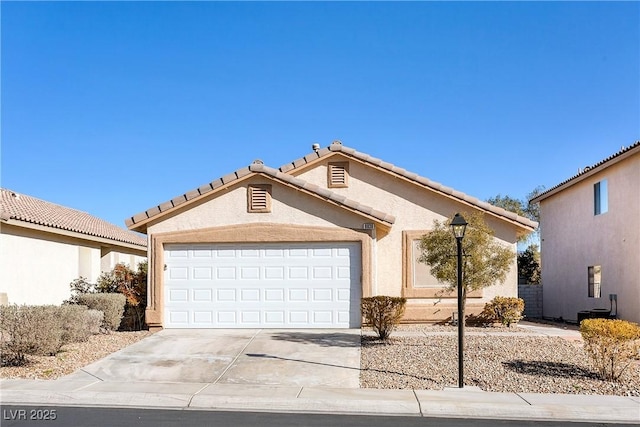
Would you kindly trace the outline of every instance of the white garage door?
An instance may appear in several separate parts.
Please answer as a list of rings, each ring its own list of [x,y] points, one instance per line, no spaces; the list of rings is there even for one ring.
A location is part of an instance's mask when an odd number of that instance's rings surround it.
[[[339,328],[360,327],[361,265],[359,243],[324,243],[223,244],[166,245],[164,254],[166,267],[164,281],[164,328]]]

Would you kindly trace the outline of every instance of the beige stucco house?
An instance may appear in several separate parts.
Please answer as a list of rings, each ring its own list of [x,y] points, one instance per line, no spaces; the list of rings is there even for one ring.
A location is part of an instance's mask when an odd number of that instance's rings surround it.
[[[481,211],[500,242],[514,250],[513,266],[505,283],[474,294],[467,303],[467,313],[479,310],[495,295],[515,296],[517,292],[516,243],[519,233],[533,231],[536,223],[380,160],[346,147],[337,141],[326,148],[313,147],[312,153],[274,170],[259,161],[125,220],[130,229],[149,234],[149,278],[147,322],[151,327],[179,328],[312,327],[348,328],[361,326],[360,297],[379,295],[404,296],[408,299],[405,321],[439,321],[449,319],[456,306],[455,295],[440,295],[443,286],[430,275],[427,267],[417,263],[417,240],[430,230],[434,219],[445,220],[457,212]]]
[[[101,272],[110,270],[118,263],[125,263],[135,268],[139,262],[146,259],[146,241],[145,237],[112,224],[84,212],[55,204],[6,189],[1,189],[0,210],[0,303],[31,304],[59,304],[70,297],[70,282],[81,276],[94,283]]]
[[[540,203],[542,281],[544,286],[543,299],[543,317],[560,318],[569,321],[578,321],[578,312],[595,309],[612,309],[618,318],[640,323],[640,141],[603,160],[580,170],[578,174],[546,191],[531,201]]]

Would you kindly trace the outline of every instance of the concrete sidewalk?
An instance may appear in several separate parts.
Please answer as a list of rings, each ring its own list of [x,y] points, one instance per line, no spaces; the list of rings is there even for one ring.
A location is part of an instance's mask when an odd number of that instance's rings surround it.
[[[485,392],[476,387],[448,388],[441,390],[392,390],[330,387],[325,385],[287,385],[239,384],[205,381],[200,382],[104,381],[85,371],[78,371],[73,374],[54,381],[14,379],[0,380],[0,403],[4,405],[50,405],[128,407],[205,410],[235,410],[278,412],[331,413],[379,415],[404,415],[411,416],[563,421],[640,424],[640,397],[521,393],[503,393]],[[524,334],[558,336],[572,340],[580,340],[579,332],[575,329],[523,322],[519,326],[529,331]],[[398,331],[393,335],[423,334],[419,331]],[[476,332],[489,335],[513,334],[518,332]]]
[[[442,390],[394,390],[252,385],[192,383],[160,383],[142,382],[124,383],[106,382],[84,378],[47,381],[14,379],[0,381],[1,394],[0,401],[3,405],[38,405],[130,407],[207,410],[238,410],[247,411],[364,414],[371,415],[391,415],[528,420],[551,420],[572,422],[640,423],[640,398],[635,397],[485,392],[475,387],[449,388]]]

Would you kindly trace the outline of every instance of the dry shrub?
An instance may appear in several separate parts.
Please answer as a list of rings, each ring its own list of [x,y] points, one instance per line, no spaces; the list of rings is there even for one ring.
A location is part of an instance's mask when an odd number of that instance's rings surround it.
[[[640,346],[640,326],[635,323],[622,320],[600,319],[584,319],[580,325],[580,330],[584,343],[584,347],[601,377],[606,380],[617,381],[636,356]]]
[[[386,340],[397,325],[405,312],[406,298],[401,297],[379,296],[362,298],[361,304],[362,312],[366,324],[371,326],[381,340]]]
[[[499,322],[506,326],[510,326],[512,323],[516,323],[523,318],[522,312],[523,313],[525,305],[523,299],[515,297],[504,297],[496,296],[493,300],[486,304],[480,316],[482,318],[494,322]]]
[[[104,313],[104,320],[101,326],[108,330],[117,330],[123,316],[126,299],[124,295],[117,293],[100,293],[92,294],[82,294],[78,295],[78,303],[82,305],[86,306],[90,309],[98,310]]]
[[[63,334],[64,328],[63,319],[60,315],[59,307],[53,306],[26,306],[11,305],[0,307],[0,330],[2,334],[1,344],[2,356],[2,364],[9,364],[20,365],[26,363],[26,355],[49,355],[56,354],[64,343]]]

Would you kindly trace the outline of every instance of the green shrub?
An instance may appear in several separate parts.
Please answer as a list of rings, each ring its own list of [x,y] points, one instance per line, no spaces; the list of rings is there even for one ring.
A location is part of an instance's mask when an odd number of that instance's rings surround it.
[[[493,322],[499,322],[509,327],[512,323],[516,323],[523,318],[524,304],[524,300],[516,297],[504,297],[496,296],[492,301],[486,304],[480,317]]]
[[[0,307],[0,329],[2,336],[1,340],[2,364],[14,364],[18,365],[26,363],[26,355],[52,355],[57,353],[65,342],[63,337],[64,329],[63,318],[60,314],[60,307],[52,306],[25,306],[10,305]]]
[[[637,355],[640,348],[640,328],[638,324],[622,320],[598,319],[584,319],[580,325],[580,330],[584,343],[585,350],[590,357],[600,376],[604,379],[614,381],[618,380],[624,371],[632,362]]]
[[[100,293],[92,294],[91,293],[78,295],[78,300],[79,304],[84,305],[91,309],[102,311],[104,314],[103,327],[108,330],[117,330],[123,316],[126,299],[124,295],[117,293]]]
[[[381,340],[386,340],[397,325],[404,314],[406,303],[406,298],[401,297],[379,296],[362,298],[361,304],[362,314],[365,320],[365,324],[371,326]]]

